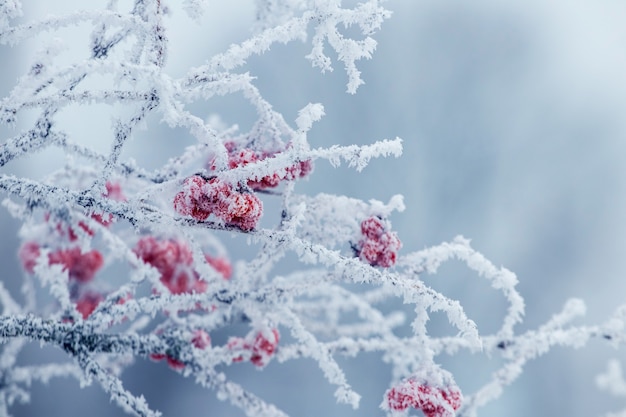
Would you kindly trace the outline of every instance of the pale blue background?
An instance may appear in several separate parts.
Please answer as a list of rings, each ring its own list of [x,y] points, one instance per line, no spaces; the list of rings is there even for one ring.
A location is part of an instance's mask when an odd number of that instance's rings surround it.
[[[329,192],[385,200],[395,193],[404,193],[408,210],[391,218],[409,252],[464,234],[487,258],[516,272],[528,307],[523,330],[540,326],[571,297],[582,297],[589,305],[588,324],[602,321],[625,299],[626,175],[626,117],[626,4],[613,0],[579,1],[507,1],[393,0],[386,3],[395,15],[384,25],[373,60],[359,63],[366,83],[354,97],[344,93],[346,78],[339,64],[333,73],[322,75],[303,58],[309,51],[306,45],[279,46],[264,55],[251,59],[245,70],[258,77],[257,84],[263,95],[291,122],[308,102],[323,102],[327,115],[309,134],[313,145],[368,143],[384,138],[403,137],[405,149],[402,159],[376,160],[361,174],[319,163],[311,180],[297,187],[305,193]],[[598,340],[582,350],[557,349],[529,364],[524,374],[500,398],[480,411],[480,417],[564,416],[587,417],[626,407],[626,400],[615,400],[595,387],[592,379],[604,370],[607,358],[626,359],[623,351],[614,351]],[[271,366],[261,373],[246,365],[234,368],[236,379],[294,416],[382,416],[377,407],[391,375],[377,355],[366,355],[344,362],[348,378],[364,397],[358,411],[334,404],[332,390],[314,364],[304,361]],[[213,2],[214,11],[199,28],[179,13],[172,18],[170,69],[176,74],[245,37],[253,17],[249,1]],[[240,417],[241,413],[162,366],[142,362],[129,371],[124,381],[133,392],[142,394],[166,416],[203,415]],[[76,381],[55,380],[49,387],[34,384],[32,404],[13,408],[16,416],[121,415],[97,386],[80,390]],[[457,264],[444,268],[439,276],[423,278],[451,297],[459,298],[472,318],[485,329],[494,330],[503,314],[502,297]],[[439,360],[452,371],[462,388],[470,392],[484,383],[500,361],[466,354]],[[76,109],[63,115],[75,136],[108,147],[110,120],[99,108],[82,113]],[[168,155],[168,142],[185,132],[171,130],[151,119],[150,130],[138,133],[134,151],[157,164]],[[0,90],[3,97],[26,67],[37,42],[28,42],[15,49],[1,47],[2,75]],[[193,108],[202,115],[220,110],[226,122],[249,127],[255,112],[237,96]],[[4,281],[15,286],[21,277],[14,255],[16,227],[0,210]],[[49,169],[42,161],[50,161],[52,154],[1,170],[36,176]],[[83,1],[26,1],[25,11],[42,14],[53,7],[76,8]],[[24,361],[45,359],[37,344],[24,354]],[[433,317],[433,333],[448,331],[444,319]],[[87,31],[59,32],[80,41]],[[153,155],[148,139],[160,144]],[[174,28],[195,30],[176,36]],[[42,351],[60,358],[59,352]]]

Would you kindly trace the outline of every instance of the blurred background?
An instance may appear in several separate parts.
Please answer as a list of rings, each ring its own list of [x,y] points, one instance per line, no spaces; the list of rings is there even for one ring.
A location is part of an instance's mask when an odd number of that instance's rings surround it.
[[[462,236],[496,265],[515,271],[528,309],[520,330],[535,329],[560,310],[567,299],[575,296],[586,301],[589,314],[578,323],[596,324],[605,320],[626,298],[626,163],[626,24],[626,3],[610,0],[580,2],[525,0],[502,1],[390,0],[385,5],[394,13],[375,37],[379,45],[372,60],[358,63],[365,83],[354,96],[345,93],[347,78],[340,63],[332,73],[320,74],[305,58],[310,46],[300,43],[274,46],[269,52],[250,60],[243,69],[258,77],[256,84],[266,99],[292,124],[301,108],[310,102],[323,103],[327,114],[309,133],[311,145],[364,144],[398,136],[405,141],[401,159],[376,159],[361,173],[319,162],[311,179],[296,186],[299,192],[311,194],[323,192],[387,201],[393,194],[404,194],[407,210],[390,218],[404,243],[404,254]],[[600,416],[626,407],[626,399],[616,399],[594,387],[594,377],[605,370],[608,358],[626,359],[624,350],[616,351],[601,341],[591,341],[584,349],[558,348],[529,364],[520,378],[507,388],[501,398],[478,411],[480,417],[564,416],[575,417]],[[248,364],[232,368],[233,378],[293,416],[383,416],[378,407],[391,376],[378,354],[340,361],[353,387],[364,396],[359,411],[334,403],[333,391],[312,361],[273,363],[261,373]],[[200,66],[208,57],[249,36],[254,19],[253,0],[213,1],[201,23],[192,23],[173,1],[167,29],[171,41],[168,68],[172,75],[182,76],[190,66]],[[124,383],[167,416],[191,415],[238,416],[242,413],[160,364],[139,362],[125,373]],[[12,407],[15,416],[121,415],[98,386],[80,389],[77,380],[55,380],[49,385],[33,384],[31,404]],[[498,329],[506,307],[501,296],[460,264],[452,263],[443,267],[439,275],[421,277],[430,285],[463,303],[469,316],[486,332]],[[193,142],[186,132],[169,129],[156,118],[135,136],[127,153],[149,168],[159,166],[173,151]],[[109,149],[112,114],[124,114],[124,109],[93,106],[84,109],[72,107],[58,117],[72,135],[102,150]],[[480,388],[500,363],[497,358],[463,354],[437,358],[467,393]],[[49,33],[11,47],[0,46],[0,96],[7,96],[19,75],[26,72],[39,43],[51,37]],[[218,112],[227,124],[238,123],[244,132],[255,120],[254,110],[241,96],[235,96],[189,106],[202,118]],[[22,276],[15,256],[18,225],[3,209],[0,214],[3,281],[16,290]],[[51,34],[64,39],[69,49],[58,56],[60,63],[76,62],[88,56],[89,27],[83,25]],[[0,172],[40,177],[63,162],[62,154],[45,153],[2,168]],[[24,0],[24,21],[86,7],[80,0]],[[32,345],[19,358],[25,363],[63,357],[62,353]],[[433,315],[431,326],[434,335],[451,331],[444,318]],[[30,126],[29,113],[21,119],[17,129]],[[1,138],[16,134],[2,125]],[[93,0],[89,7],[101,7],[107,2]]]

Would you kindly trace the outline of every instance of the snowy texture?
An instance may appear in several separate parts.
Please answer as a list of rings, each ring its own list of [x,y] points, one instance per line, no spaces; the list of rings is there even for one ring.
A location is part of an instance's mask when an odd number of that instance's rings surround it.
[[[619,308],[613,317],[598,326],[577,326],[570,323],[586,312],[582,301],[573,300],[537,330],[517,331],[524,314],[524,300],[516,289],[517,277],[509,270],[495,266],[463,237],[412,253],[402,253],[402,231],[393,230],[393,214],[406,208],[400,194],[383,203],[327,194],[305,195],[297,193],[298,182],[311,176],[316,160],[363,170],[373,157],[401,156],[402,140],[384,140],[371,144],[313,148],[306,137],[324,115],[322,104],[306,104],[291,124],[261,96],[253,75],[239,71],[252,56],[262,54],[275,44],[303,40],[312,32],[311,52],[305,57],[324,72],[334,69],[328,46],[345,67],[349,94],[363,84],[356,61],[371,57],[376,45],[373,36],[390,14],[375,0],[344,8],[339,0],[258,0],[256,33],[178,78],[165,71],[168,54],[168,14],[178,11],[175,2],[136,0],[129,10],[110,0],[107,9],[78,11],[13,26],[10,22],[22,13],[18,0],[0,4],[0,43],[14,45],[41,34],[87,23],[91,29],[88,59],[67,64],[57,61],[64,42],[54,39],[41,46],[27,72],[0,105],[0,122],[12,126],[29,111],[37,114],[31,129],[1,140],[0,168],[49,148],[60,149],[66,157],[65,165],[42,179],[0,173],[0,189],[7,196],[3,206],[22,223],[22,246],[16,251],[24,271],[23,301],[0,285],[0,339],[6,344],[0,355],[0,415],[9,415],[15,402],[28,402],[31,382],[67,376],[78,378],[83,386],[97,382],[119,408],[137,417],[161,415],[141,395],[125,388],[120,375],[136,361],[148,359],[160,363],[214,391],[218,399],[231,402],[250,416],[285,416],[279,405],[266,402],[231,379],[228,370],[247,362],[262,371],[272,363],[307,358],[316,362],[323,376],[334,388],[336,402],[358,408],[361,399],[336,357],[380,351],[392,371],[387,392],[380,392],[381,407],[389,416],[420,410],[427,416],[473,416],[522,374],[524,364],[558,346],[582,347],[592,337],[619,345],[625,341],[625,308]],[[490,284],[509,303],[499,330],[483,333],[458,301],[428,286],[423,279],[451,260],[460,261]],[[155,169],[142,167],[123,154],[135,131],[156,116],[178,133],[185,131],[195,142]],[[123,111],[113,122],[113,133],[107,153],[83,144],[58,124],[57,115],[68,106],[106,105]],[[454,355],[462,350],[489,357],[500,356],[501,365],[490,381],[474,392],[464,390],[436,360],[442,354]],[[257,121],[246,133],[192,113],[193,102],[241,93],[257,112]],[[52,346],[65,353],[71,362],[19,366],[18,355],[31,341]],[[611,362],[608,372],[597,379],[600,387],[622,396],[625,391],[619,365]],[[227,250],[224,239],[241,235],[259,251],[250,260]],[[450,336],[432,336],[427,326],[431,316],[436,311],[445,314],[455,332]],[[195,20],[211,8],[210,1],[187,0],[179,7]],[[211,333],[246,326],[245,336],[234,333],[223,345],[212,342]],[[385,309],[385,302],[396,299],[413,306],[414,317]],[[301,268],[284,273],[275,272],[282,257],[295,256]],[[361,38],[352,39],[342,29],[356,27]],[[123,280],[112,278],[114,268],[124,268]],[[406,325],[411,331],[408,336],[397,330]]]

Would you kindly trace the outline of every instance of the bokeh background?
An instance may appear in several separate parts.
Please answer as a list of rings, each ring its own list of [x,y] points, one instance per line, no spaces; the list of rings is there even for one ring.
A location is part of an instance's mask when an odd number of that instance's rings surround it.
[[[385,4],[394,14],[376,37],[379,43],[373,60],[359,63],[365,83],[354,96],[345,93],[346,76],[339,63],[332,73],[320,74],[304,57],[310,50],[306,44],[279,45],[251,60],[243,69],[258,77],[257,84],[263,95],[291,122],[308,102],[322,102],[328,114],[309,132],[312,145],[370,143],[383,138],[403,137],[405,154],[399,159],[376,159],[361,173],[318,162],[314,176],[297,187],[303,193],[329,192],[365,199],[388,200],[394,193],[404,194],[407,210],[391,218],[407,253],[463,235],[490,260],[517,273],[528,310],[521,330],[537,328],[559,310],[569,297],[583,298],[589,307],[587,317],[577,323],[602,323],[626,297],[626,199],[626,24],[626,3],[611,0],[579,1],[507,1],[391,0]],[[615,399],[595,387],[594,378],[605,369],[607,358],[626,360],[625,352],[614,350],[601,341],[591,341],[585,349],[557,348],[528,365],[523,375],[497,401],[479,410],[480,417],[563,416],[578,417],[597,416],[626,407],[626,399]],[[233,367],[233,378],[294,416],[382,416],[377,407],[389,383],[390,372],[375,354],[342,361],[349,380],[364,397],[359,411],[333,403],[332,389],[312,362],[273,363],[260,373],[251,366]],[[172,0],[173,13],[167,22],[171,45],[168,69],[175,76],[249,36],[254,19],[253,0],[210,1],[210,11],[199,25],[189,20]],[[125,373],[124,381],[133,392],[140,393],[166,416],[241,416],[242,412],[216,400],[213,394],[178,376],[162,364],[139,362]],[[122,414],[97,386],[80,389],[77,381],[60,379],[47,385],[33,384],[31,403],[12,408],[15,416],[109,416]],[[497,329],[506,307],[501,297],[460,264],[450,263],[436,276],[422,278],[439,290],[461,300],[468,313],[486,332]],[[64,39],[69,49],[58,56],[61,63],[75,62],[88,57],[88,27],[80,25],[0,49],[0,94],[6,97],[19,75],[26,72],[37,45],[56,36]],[[128,153],[146,167],[159,166],[170,154],[192,141],[186,132],[169,129],[155,118],[136,134]],[[94,106],[84,109],[72,107],[58,118],[72,135],[100,149],[108,150],[112,116],[126,110]],[[463,354],[439,359],[467,393],[479,388],[500,363],[497,358]],[[16,257],[18,224],[3,209],[0,213],[2,279],[10,288],[18,289],[21,275]],[[254,111],[242,97],[235,96],[190,106],[200,116],[219,113],[227,124],[238,123],[244,131],[254,120]],[[24,0],[24,22],[53,13],[104,5],[106,1]],[[38,178],[64,161],[61,154],[46,152],[0,170]],[[60,352],[32,345],[19,357],[22,364],[64,357]],[[435,315],[430,326],[434,335],[450,331],[445,319]],[[29,126],[31,115],[26,113],[17,128]],[[2,137],[15,134],[2,125]]]

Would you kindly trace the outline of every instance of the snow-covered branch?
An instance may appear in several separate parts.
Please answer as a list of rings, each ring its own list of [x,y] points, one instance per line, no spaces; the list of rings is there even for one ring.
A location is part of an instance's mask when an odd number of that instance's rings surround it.
[[[571,324],[585,309],[582,301],[573,300],[537,330],[517,331],[524,314],[524,300],[516,288],[517,276],[505,268],[497,267],[462,238],[403,255],[401,234],[393,230],[392,217],[406,208],[401,194],[385,202],[328,194],[306,195],[298,192],[298,182],[314,174],[315,161],[328,160],[333,167],[344,163],[360,172],[375,158],[402,155],[402,139],[344,146],[312,147],[307,139],[326,112],[321,102],[304,105],[293,122],[285,119],[260,92],[247,61],[278,44],[311,39],[308,60],[323,71],[331,71],[338,60],[346,68],[348,93],[354,93],[363,82],[356,63],[373,55],[376,43],[373,37],[390,14],[379,0],[366,0],[350,8],[338,0],[257,0],[257,32],[178,78],[167,72],[169,13],[181,8],[196,20],[210,3],[198,0],[167,4],[164,0],[137,0],[126,10],[113,0],[102,10],[90,8],[13,25],[22,11],[19,0],[0,1],[0,44],[19,46],[29,38],[84,24],[92,30],[86,59],[64,64],[57,58],[64,45],[56,39],[42,45],[26,72],[0,104],[0,122],[15,129],[35,114],[33,124],[0,141],[0,187],[8,212],[22,223],[18,256],[24,275],[23,301],[0,283],[0,341],[5,344],[0,357],[0,415],[8,415],[14,402],[28,402],[31,383],[71,376],[86,384],[96,381],[120,409],[137,416],[159,416],[146,399],[123,386],[121,376],[136,361],[162,362],[253,416],[285,416],[279,405],[270,404],[232,380],[230,370],[245,361],[262,370],[272,362],[311,358],[334,389],[337,402],[357,408],[361,398],[336,358],[380,351],[393,372],[387,392],[380,392],[381,406],[391,417],[418,408],[428,417],[473,416],[519,376],[525,364],[557,345],[579,347],[594,337],[620,346],[626,338],[624,307],[602,325],[590,326]],[[485,334],[457,299],[431,288],[423,278],[456,259],[492,286],[508,304],[498,331]],[[155,168],[143,167],[124,153],[137,129],[157,117],[173,129],[185,130],[196,141]],[[452,374],[437,363],[439,356],[462,351],[501,359],[503,364],[483,386],[472,394],[456,383]],[[74,136],[58,116],[74,106],[106,106],[113,121],[108,151]],[[256,110],[256,122],[246,132],[194,113],[193,102],[238,93]],[[67,158],[60,168],[40,179],[12,174],[11,167],[46,149],[58,149]],[[19,353],[33,341],[59,349],[69,358],[65,363],[20,364]],[[600,386],[622,396],[625,387],[618,366],[614,362],[598,382]],[[453,336],[433,337],[428,322],[434,312],[443,312],[453,329]],[[259,248],[251,260],[228,248],[224,240],[228,234]],[[388,311],[388,300],[411,305],[412,317],[405,311]],[[295,260],[288,272],[277,273],[279,261],[288,256]],[[212,332],[233,332],[225,343],[212,343]]]

